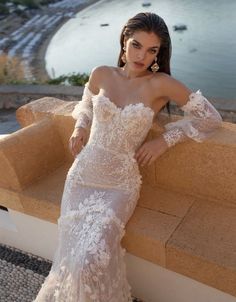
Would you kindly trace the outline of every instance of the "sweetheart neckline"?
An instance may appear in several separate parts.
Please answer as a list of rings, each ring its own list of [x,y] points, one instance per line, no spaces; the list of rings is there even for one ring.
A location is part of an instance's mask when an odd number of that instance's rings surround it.
[[[93,95],[93,97],[102,97],[109,101],[109,103],[111,103],[115,108],[121,112],[122,112],[127,108],[133,106],[141,105],[144,108],[150,110],[153,115],[155,115],[155,111],[149,106],[145,105],[143,102],[131,103],[127,104],[123,107],[119,107],[117,104],[112,101],[111,100],[110,98],[102,94],[96,94],[98,95]]]

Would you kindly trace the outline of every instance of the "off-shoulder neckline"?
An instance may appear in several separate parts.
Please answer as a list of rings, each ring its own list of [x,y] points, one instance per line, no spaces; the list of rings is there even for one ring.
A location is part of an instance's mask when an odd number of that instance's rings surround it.
[[[107,100],[110,104],[114,106],[115,109],[120,111],[121,112],[125,111],[127,108],[135,106],[141,106],[146,109],[150,111],[153,115],[155,115],[155,111],[149,106],[146,105],[142,102],[141,101],[136,103],[129,103],[122,107],[119,106],[115,103],[108,97],[102,94],[96,94],[98,95],[93,95],[93,97],[101,97]]]
[[[108,97],[102,94],[98,93],[99,94],[94,94],[88,87],[88,81],[85,85],[90,94],[94,97],[102,97],[108,101],[111,104],[118,110],[122,112],[126,110],[128,108],[134,106],[140,106],[140,105],[144,108],[151,111],[152,114],[155,115],[155,111],[149,106],[144,104],[144,103],[140,101],[135,103],[129,103],[122,107],[119,106]]]

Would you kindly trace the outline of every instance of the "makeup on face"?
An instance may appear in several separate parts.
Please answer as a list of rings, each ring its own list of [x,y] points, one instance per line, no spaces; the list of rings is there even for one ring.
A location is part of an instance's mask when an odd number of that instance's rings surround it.
[[[135,39],[132,39],[130,43],[131,43],[133,47],[137,49],[141,49],[143,46],[140,42]],[[151,54],[156,54],[158,52],[159,46],[150,46],[152,47],[148,47],[147,51]]]
[[[134,65],[138,68],[143,68],[145,65],[143,63],[137,62],[133,62]]]
[[[136,32],[128,39],[127,43],[128,49],[128,54],[130,62],[135,68],[136,69],[141,69],[145,68],[151,64],[151,63],[157,55],[159,51],[160,47],[160,39],[153,33],[140,32]]]

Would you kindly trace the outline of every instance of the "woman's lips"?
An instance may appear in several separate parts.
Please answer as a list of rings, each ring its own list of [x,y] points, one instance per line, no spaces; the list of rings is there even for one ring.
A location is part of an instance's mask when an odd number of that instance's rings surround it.
[[[140,68],[145,66],[144,65],[144,64],[139,62],[134,62],[135,66]]]

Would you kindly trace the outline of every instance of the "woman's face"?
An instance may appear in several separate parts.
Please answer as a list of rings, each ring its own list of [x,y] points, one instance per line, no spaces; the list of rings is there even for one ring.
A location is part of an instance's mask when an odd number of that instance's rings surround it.
[[[125,42],[126,52],[126,57],[127,65],[128,63],[130,69],[137,71],[143,71],[147,69],[151,64],[157,56],[161,45],[161,41],[159,37],[154,33],[153,32],[149,33],[144,31],[135,31],[132,36],[128,38]]]

